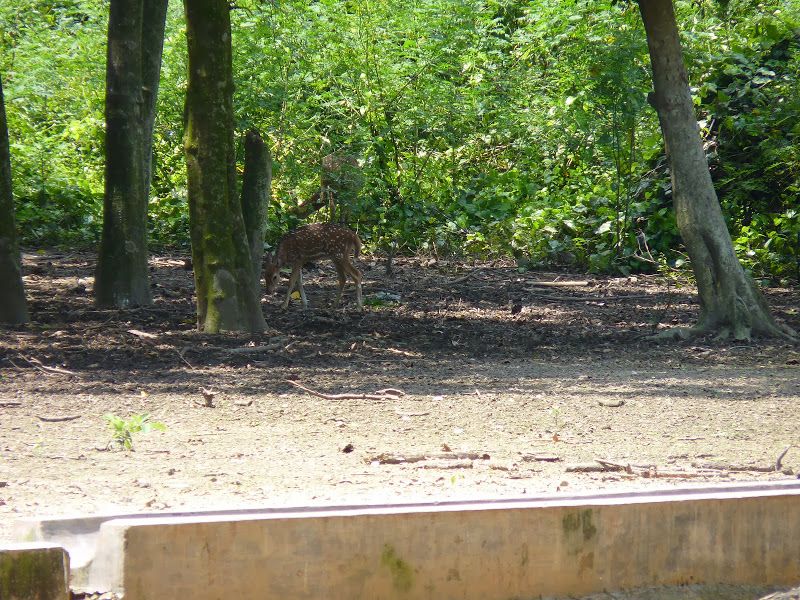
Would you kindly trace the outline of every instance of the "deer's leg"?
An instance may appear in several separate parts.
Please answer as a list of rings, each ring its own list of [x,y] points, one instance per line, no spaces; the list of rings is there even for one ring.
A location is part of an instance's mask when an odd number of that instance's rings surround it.
[[[308,303],[307,298],[305,294],[303,285],[302,268],[298,270],[299,275],[298,278],[298,290],[300,294],[304,310],[308,308]]]
[[[360,309],[363,308],[362,289],[362,273],[353,265],[348,261],[346,260],[341,263],[344,270],[354,281],[356,289],[356,297],[357,303]]]
[[[290,277],[287,290],[287,294],[284,302],[282,306],[283,309],[287,309],[291,299],[291,295],[294,290],[299,280],[300,282],[300,288],[302,291],[301,272],[302,267],[301,268],[293,267]],[[301,298],[304,296],[301,292]]]
[[[333,259],[334,264],[337,272],[338,282],[338,288],[337,303],[339,306],[342,302],[343,290],[347,279],[345,261],[338,259]]]

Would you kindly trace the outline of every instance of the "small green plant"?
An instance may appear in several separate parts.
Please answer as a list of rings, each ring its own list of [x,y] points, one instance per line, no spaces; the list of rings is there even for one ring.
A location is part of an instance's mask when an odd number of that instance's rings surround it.
[[[385,292],[379,291],[364,298],[364,302],[367,306],[380,307],[391,306],[400,304],[401,300],[400,295],[389,292]]]
[[[165,431],[166,427],[162,422],[150,422],[150,416],[148,413],[131,415],[128,419],[124,419],[113,414],[109,413],[104,415],[104,419],[107,421],[112,432],[112,439],[109,443],[109,447],[115,444],[126,450],[133,450],[133,435],[140,433],[147,433],[153,430]]]
[[[561,405],[556,404],[551,407],[549,412],[552,419],[552,432],[555,436],[559,436],[563,431],[566,424],[566,421],[562,412]]]

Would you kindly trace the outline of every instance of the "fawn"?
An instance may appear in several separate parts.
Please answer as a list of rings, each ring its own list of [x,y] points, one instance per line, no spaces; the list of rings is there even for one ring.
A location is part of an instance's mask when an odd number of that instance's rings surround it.
[[[282,237],[275,253],[268,253],[265,259],[264,274],[268,296],[272,294],[278,285],[280,268],[286,265],[291,266],[291,274],[286,297],[282,305],[283,310],[287,308],[296,285],[305,310],[308,306],[302,280],[302,266],[312,260],[327,258],[333,262],[337,271],[339,287],[337,301],[341,303],[343,289],[349,276],[356,284],[356,297],[359,309],[363,308],[361,279],[363,274],[351,263],[350,256],[358,258],[361,248],[361,241],[356,233],[346,227],[331,223],[317,223],[300,227]]]

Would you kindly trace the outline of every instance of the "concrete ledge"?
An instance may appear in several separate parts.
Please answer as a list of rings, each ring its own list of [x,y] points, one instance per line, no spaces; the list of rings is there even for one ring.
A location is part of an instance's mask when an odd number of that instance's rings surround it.
[[[689,584],[790,585],[800,582],[800,482],[794,481],[716,486],[627,493],[544,496],[532,499],[369,506],[250,510],[177,515],[149,514],[114,519],[109,517],[29,523],[27,532],[82,529],[92,538],[93,558],[84,568],[87,589],[124,592],[126,600],[172,597],[199,600],[232,597],[246,599],[278,598],[461,599],[501,600],[586,594],[600,591]]]
[[[68,600],[70,596],[69,589],[69,557],[65,549],[55,544],[39,543],[0,544],[0,600]]]

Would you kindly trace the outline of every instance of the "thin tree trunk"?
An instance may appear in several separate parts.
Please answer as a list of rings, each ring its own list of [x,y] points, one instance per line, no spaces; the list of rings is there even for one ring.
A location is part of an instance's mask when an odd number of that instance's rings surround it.
[[[192,249],[197,301],[198,328],[206,332],[233,331],[263,331],[266,326],[252,277],[251,263],[240,200],[237,193],[233,128],[233,100],[232,57],[229,6],[226,0],[184,0],[189,58],[189,73],[185,113],[187,118],[185,140]]]
[[[688,333],[692,335],[712,331],[739,339],[748,339],[753,335],[793,337],[794,333],[776,324],[759,289],[743,269],[736,256],[711,179],[689,90],[687,73],[684,65],[672,0],[639,0],[639,6],[646,31],[653,73],[654,90],[650,101],[657,110],[668,154],[677,224],[689,254],[697,283],[700,302],[700,313],[697,325]]]
[[[4,282],[0,289],[0,322],[17,324],[26,323],[29,319],[20,267],[20,259],[13,204],[9,140],[2,85],[0,81],[0,281]]]
[[[271,194],[272,164],[270,152],[258,131],[250,130],[245,134],[244,145],[245,157],[241,198],[242,210],[249,248],[253,281],[257,294],[260,289],[261,272],[265,231],[268,205]]]
[[[106,99],[106,160],[103,228],[95,284],[95,296],[98,307],[124,307],[152,304],[149,282],[147,243],[147,195],[145,191],[144,150],[145,133],[143,120],[144,100],[142,94],[142,28],[143,0],[111,0],[108,33]]]
[[[144,0],[142,34],[142,77],[144,101],[143,105],[144,151],[144,192],[148,202],[152,176],[152,144],[161,69],[168,0]]]

